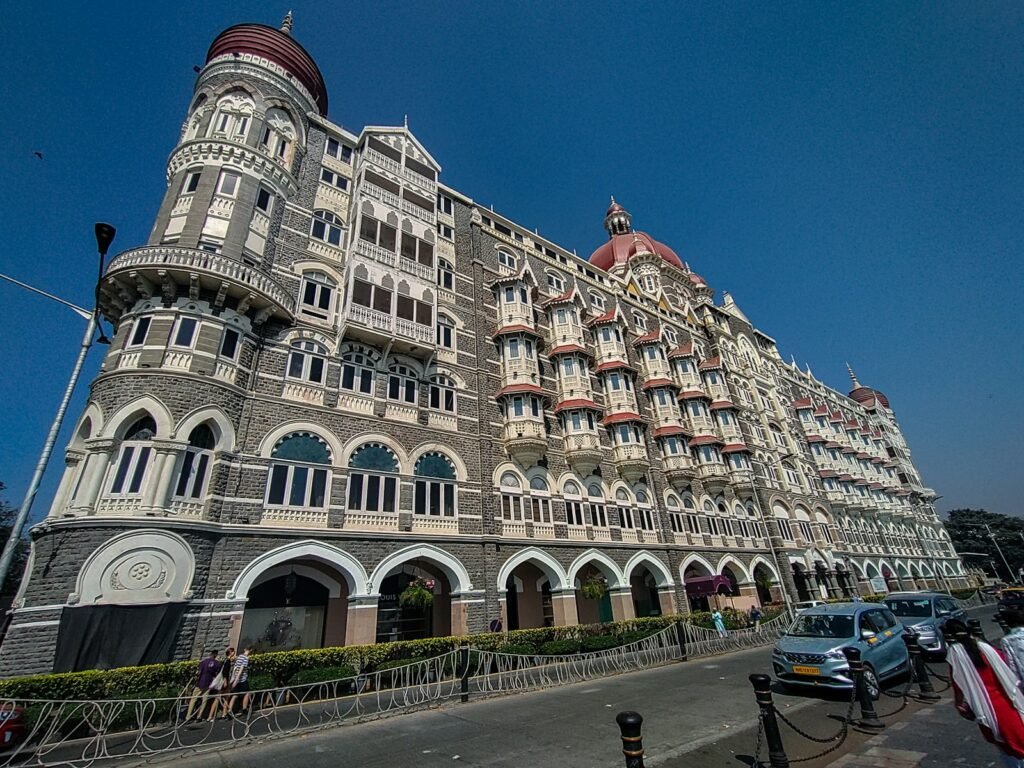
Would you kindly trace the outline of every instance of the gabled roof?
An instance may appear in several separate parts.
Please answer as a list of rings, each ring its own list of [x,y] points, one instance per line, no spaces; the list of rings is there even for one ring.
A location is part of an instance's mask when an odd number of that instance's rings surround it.
[[[558,413],[565,410],[584,409],[601,411],[601,407],[597,405],[594,401],[587,399],[570,399],[559,402],[555,407],[553,413]]]
[[[602,423],[605,426],[626,422],[644,421],[643,417],[636,413],[627,411],[615,413],[606,416]]]
[[[510,325],[504,326],[495,331],[493,336],[497,336],[502,335],[521,332],[530,334],[540,338],[541,334],[533,327],[521,324],[514,324]]]
[[[505,386],[498,390],[495,396],[500,397],[517,394],[527,393],[547,397],[547,394],[543,388],[537,385],[529,383],[518,383]]]
[[[688,342],[678,346],[667,354],[669,358],[686,357],[691,357],[694,355],[692,342]]]
[[[414,135],[407,126],[365,126],[360,134],[360,143],[366,134],[405,134],[407,138],[423,155],[433,165],[439,174],[441,170],[440,165]]]
[[[579,353],[590,356],[593,354],[583,346],[576,344],[565,344],[554,347],[547,353],[549,357],[560,354]]]
[[[651,331],[633,340],[634,346],[639,346],[647,344],[656,343],[661,340],[661,325],[657,326]]]
[[[668,386],[675,387],[679,386],[672,380],[663,377],[661,378],[657,378],[645,381],[642,386],[643,391],[655,388]]]
[[[726,444],[720,451],[724,454],[743,452],[751,452],[751,450],[745,443],[734,443],[730,444]]]
[[[814,408],[810,397],[806,398],[799,399],[793,402],[794,409],[798,410],[809,409]]]
[[[635,369],[627,362],[619,360],[612,360],[599,364],[595,369],[595,373],[603,373],[611,370],[626,369],[635,373]]]
[[[722,362],[720,357],[715,356],[701,362],[698,367],[700,371],[716,369],[722,368]]]
[[[653,433],[654,438],[683,435],[691,435],[684,427],[676,425],[666,425],[655,429]]]
[[[720,445],[725,444],[723,440],[717,436],[709,435],[699,435],[690,440],[689,445],[691,447],[714,444],[718,444]]]

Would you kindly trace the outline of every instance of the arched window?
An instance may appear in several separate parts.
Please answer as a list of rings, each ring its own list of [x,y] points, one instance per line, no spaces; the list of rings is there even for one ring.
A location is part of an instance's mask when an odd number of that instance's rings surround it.
[[[213,432],[207,424],[201,424],[192,430],[189,436],[189,443],[183,454],[174,496],[183,499],[199,499],[203,497],[216,442]]]
[[[563,494],[566,511],[567,522],[569,525],[584,526],[584,517],[581,496],[581,491],[579,487],[575,482],[570,481],[564,484]]]
[[[349,511],[356,511],[378,513],[393,513],[397,511],[399,463],[392,450],[382,445],[371,443],[362,446],[353,453],[349,461],[348,500],[347,507]]]
[[[132,496],[141,494],[152,453],[152,442],[157,430],[155,420],[147,415],[135,421],[126,432],[121,445],[108,494],[112,496]]]
[[[455,517],[457,510],[457,492],[455,468],[451,460],[441,452],[430,452],[421,456],[414,467],[415,485],[414,514],[430,516]]]
[[[450,350],[456,350],[456,327],[453,320],[448,316],[442,313],[438,313],[437,318],[436,340],[439,347]]]
[[[246,135],[251,122],[254,108],[254,103],[246,94],[238,92],[225,95],[217,103],[215,115],[210,125],[212,136],[239,139],[243,139]]]
[[[456,412],[455,382],[452,378],[442,375],[435,375],[430,378],[429,393],[429,405],[431,409],[452,413]]]
[[[550,493],[548,484],[543,477],[536,475],[530,481],[530,485],[531,497],[530,502],[532,519],[534,523],[550,523],[552,519],[551,514]]]
[[[261,147],[268,153],[287,164],[291,158],[291,150],[295,137],[295,128],[287,112],[278,108],[272,108],[267,111],[265,124],[260,141]]]
[[[374,392],[374,374],[375,368],[374,361],[364,352],[358,349],[351,349],[342,354],[341,388],[345,390],[372,396]]]
[[[395,363],[389,365],[388,392],[388,399],[404,402],[413,405],[417,404],[417,386],[418,382],[415,372],[407,366]]]
[[[595,527],[608,527],[607,514],[604,502],[603,492],[599,484],[595,483],[588,486],[588,493],[589,501],[588,505],[589,523]]]
[[[450,291],[454,289],[454,268],[450,262],[443,258],[439,258],[437,264],[437,284],[442,288]]]
[[[301,299],[299,308],[301,313],[323,320],[330,319],[336,288],[336,282],[325,273],[318,271],[308,271],[303,273],[300,295]]]
[[[287,378],[317,384],[324,383],[326,364],[326,349],[321,345],[313,341],[301,340],[292,343],[288,361]]]
[[[341,219],[329,211],[323,210],[316,210],[313,214],[313,219],[310,233],[313,238],[337,247],[341,247],[343,228],[343,223]]]
[[[266,501],[267,506],[324,509],[327,503],[331,457],[329,449],[325,442],[317,436],[309,433],[295,433],[284,438],[275,446],[271,454],[272,459]]]
[[[523,520],[523,510],[522,487],[520,479],[513,472],[505,472],[500,478],[501,499],[502,519],[511,522],[518,522]]]

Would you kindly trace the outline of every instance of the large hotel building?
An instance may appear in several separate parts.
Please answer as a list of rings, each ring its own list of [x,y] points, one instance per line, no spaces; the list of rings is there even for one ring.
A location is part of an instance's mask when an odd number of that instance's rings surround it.
[[[885,394],[858,383],[845,395],[781,358],[774,339],[756,328],[728,293],[720,296],[669,247],[639,229],[619,201],[595,213],[593,253],[585,259],[441,183],[439,163],[405,126],[368,126],[354,134],[328,119],[328,94],[316,62],[292,36],[290,15],[280,29],[248,23],[227,29],[212,42],[167,168],[167,187],[148,242],[111,258],[100,286],[100,311],[117,331],[67,449],[63,478],[46,520],[34,528],[31,559],[0,655],[0,675],[194,657],[204,648],[253,643],[260,649],[326,646],[610,620],[770,601],[820,599],[877,591],[962,586],[966,574],[940,522]],[[412,582],[433,592],[429,607],[402,604],[401,595]]]

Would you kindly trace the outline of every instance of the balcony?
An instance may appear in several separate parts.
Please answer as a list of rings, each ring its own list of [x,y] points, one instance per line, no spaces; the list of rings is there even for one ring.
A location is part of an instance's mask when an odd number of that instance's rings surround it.
[[[400,268],[405,271],[431,283],[434,283],[435,271],[434,267],[403,257],[400,260]]]
[[[594,432],[567,433],[563,438],[563,445],[566,461],[584,476],[591,474],[599,464],[604,454],[598,435]]]
[[[362,330],[361,336],[374,343],[404,339],[415,343],[399,347],[402,351],[411,352],[428,349],[432,352],[435,340],[435,331],[433,327],[424,325],[402,318],[394,317],[389,313],[352,303],[347,309],[345,316],[348,323],[353,324],[351,330],[356,331]]]
[[[716,425],[713,419],[709,416],[695,416],[687,412],[687,422],[689,427],[693,434],[717,434]]]
[[[716,424],[717,430],[727,443],[741,443],[744,439],[739,425],[734,419],[728,424]]]
[[[504,385],[528,383],[533,384],[539,384],[539,372],[536,360],[522,355],[516,358],[503,358],[501,371]]]
[[[729,476],[728,470],[724,464],[711,463],[696,465],[696,470],[697,478],[703,481],[711,487],[723,487],[727,484]]]
[[[634,413],[638,412],[635,394],[630,390],[626,390],[622,388],[618,390],[610,390],[606,387],[605,392],[605,408],[610,413],[624,411]]]
[[[401,174],[402,170],[402,166],[396,161],[373,149],[366,149],[364,153],[364,157],[373,163],[384,169],[396,174]]]
[[[306,528],[327,528],[328,514],[326,510],[279,508],[266,508],[261,517],[260,524],[266,526]]]
[[[641,363],[643,373],[645,380],[664,379],[672,379],[672,373],[668,362],[659,357],[652,360],[644,357]]]
[[[673,403],[665,406],[660,406],[654,398],[652,408],[654,416],[654,425],[656,428],[661,427],[678,427],[683,428],[685,424],[679,410]]]
[[[459,528],[458,519],[454,517],[425,515],[413,515],[411,523],[411,531],[422,533],[457,533]]]
[[[644,476],[650,465],[647,453],[646,447],[639,444],[632,443],[623,445],[614,445],[612,452],[612,460],[621,475],[632,483]]]
[[[405,179],[410,181],[429,191],[432,194],[436,194],[437,186],[436,182],[409,168],[403,166],[401,170],[401,174]]]
[[[114,323],[139,299],[162,294],[164,299],[176,299],[180,288],[197,298],[204,292],[209,295],[215,307],[222,307],[227,298],[236,299],[238,312],[243,315],[251,309],[255,311],[258,323],[271,316],[290,322],[294,317],[295,301],[291,293],[269,276],[256,268],[220,254],[173,246],[152,246],[135,249],[121,253],[110,262],[100,286],[99,306],[104,315]]]
[[[400,208],[400,198],[392,192],[376,185],[371,182],[364,180],[360,187],[360,191],[364,194],[370,197],[390,205],[397,209]]]
[[[508,303],[502,302],[499,306],[499,327],[514,325],[525,325],[531,328],[535,327],[532,305],[518,302]]]
[[[399,518],[397,514],[358,512],[346,511],[342,528],[346,530],[369,531],[397,531]]]
[[[323,405],[324,401],[324,388],[296,381],[285,380],[282,395],[284,398],[317,405]]]
[[[401,209],[403,212],[420,219],[432,225],[436,224],[436,217],[435,212],[424,209],[419,206],[404,199],[401,199]]]
[[[507,452],[524,466],[532,466],[545,455],[547,447],[547,436],[543,420],[517,418],[506,420],[502,432],[504,445]]]
[[[624,343],[613,338],[608,341],[604,341],[599,332],[597,335],[598,340],[596,346],[596,358],[598,364],[607,362],[618,361],[628,361],[628,358]]]
[[[748,489],[753,488],[755,483],[754,479],[754,475],[752,471],[748,469],[730,469],[729,474],[730,482],[735,486]]]
[[[561,323],[553,322],[551,326],[550,335],[550,340],[552,347],[567,345],[576,345],[586,347],[586,339],[581,326],[569,323]]]
[[[695,477],[696,473],[692,460],[689,456],[681,455],[670,455],[662,458],[662,466],[666,476],[670,483],[675,484],[683,484],[688,483]]]
[[[585,376],[577,375],[567,375],[559,368],[557,379],[558,400],[582,399],[593,400],[593,392],[589,375]]]
[[[392,267],[396,266],[396,256],[393,252],[361,239],[357,239],[355,246],[356,253],[381,263]]]

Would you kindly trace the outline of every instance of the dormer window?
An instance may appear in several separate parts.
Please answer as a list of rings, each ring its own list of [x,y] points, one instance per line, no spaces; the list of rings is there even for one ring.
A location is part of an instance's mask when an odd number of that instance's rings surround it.
[[[565,279],[560,275],[553,272],[546,273],[549,287],[553,290],[560,293],[565,290]]]
[[[593,293],[589,296],[590,300],[590,305],[597,310],[604,311],[605,307],[605,300],[603,296],[599,294]]]
[[[640,331],[646,332],[647,328],[646,318],[642,315],[638,314],[634,314],[634,325],[637,330]]]
[[[500,264],[512,270],[515,270],[517,266],[517,260],[515,256],[508,252],[503,250],[498,250],[498,260]]]

